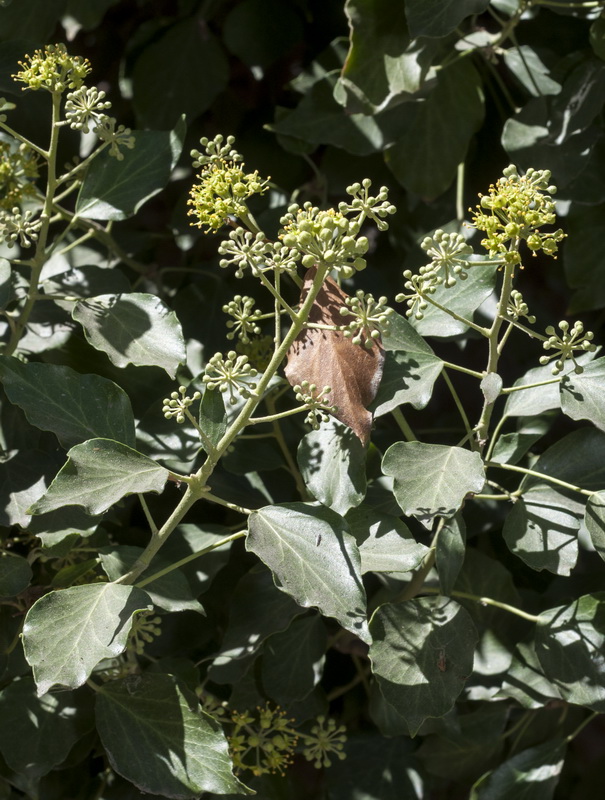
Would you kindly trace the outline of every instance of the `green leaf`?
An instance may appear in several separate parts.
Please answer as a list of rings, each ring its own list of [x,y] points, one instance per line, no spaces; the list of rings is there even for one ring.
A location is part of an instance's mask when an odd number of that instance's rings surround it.
[[[279,0],[244,0],[231,9],[225,20],[223,30],[224,42],[228,49],[250,67],[259,66],[264,69],[288,53],[298,44],[302,44],[304,40],[304,32],[300,15],[297,8],[284,3]]]
[[[93,160],[86,174],[76,202],[76,212],[79,217],[98,220],[122,220],[135,214],[145,202],[162,190],[166,185],[181,153],[185,134],[185,125],[182,118],[172,131],[134,131],[135,145],[133,149],[121,148],[123,159],[117,160],[105,151]],[[163,103],[158,103],[158,95],[156,90],[155,98],[156,106],[163,107]],[[169,71],[163,70],[167,76]]]
[[[361,580],[359,551],[353,537],[348,533],[345,521],[337,514],[329,509],[302,503],[293,503],[265,507],[250,515],[246,548],[256,554],[272,570],[278,587],[290,594],[302,608],[315,606],[326,616],[335,618],[345,628],[369,643],[370,639],[366,619],[366,596]]]
[[[82,507],[76,506],[66,506],[49,513],[34,516],[28,526],[28,530],[40,539],[43,548],[47,549],[50,555],[63,555],[61,548],[67,545],[69,539],[91,536],[97,529],[102,518],[101,516],[91,516],[85,513]],[[69,552],[69,546],[65,552]]]
[[[511,697],[518,701],[524,708],[537,709],[544,707],[553,699],[562,700],[561,693],[555,684],[547,679],[535,651],[534,642],[521,642],[515,648],[511,664],[507,672],[501,688],[496,697]]]
[[[335,759],[326,774],[330,800],[421,800],[423,790],[419,784],[417,771],[418,765],[413,753],[411,740],[401,737],[387,739],[375,734],[365,733],[349,737],[344,746],[345,760]]]
[[[3,258],[0,258],[0,309],[4,310],[12,298],[13,294],[12,279],[11,266],[9,261]]]
[[[415,599],[401,603],[381,606],[372,616],[370,630],[373,640],[369,654],[382,696],[407,723],[413,736],[427,717],[443,717],[453,706],[472,670],[474,649],[478,635],[466,610],[449,598],[436,596]]]
[[[135,63],[133,71],[133,101],[139,124],[143,127],[150,127],[162,130],[175,125],[182,114],[190,121],[209,108],[217,96],[226,86],[229,73],[229,66],[221,45],[204,20],[186,17],[167,28],[166,32],[145,47]],[[180,137],[182,143],[184,127]],[[203,79],[195,78],[203,75]]]
[[[434,384],[442,369],[443,363],[424,340],[402,316],[394,313],[389,317],[389,328],[382,338],[382,343],[386,352],[382,380],[376,396],[370,407],[375,416],[380,416],[407,402],[417,409],[426,407],[432,394]]]
[[[170,612],[189,610],[205,615],[203,607],[194,597],[184,575],[178,570],[173,570],[149,583],[145,583],[145,591],[155,606]],[[99,549],[99,556],[102,568],[111,581],[115,581],[131,569],[142,552],[144,548],[122,545],[118,547],[107,546]],[[144,581],[150,576],[169,566],[171,562],[155,557],[140,580]]]
[[[545,435],[549,427],[547,419],[538,416],[521,421],[516,432],[507,433],[499,436],[491,456],[491,461],[503,464],[515,465],[520,461],[535,442]]]
[[[451,519],[445,522],[438,535],[435,554],[437,571],[439,575],[439,581],[442,594],[449,595],[454,587],[457,578],[464,561],[466,549],[466,526],[463,517],[459,512]]]
[[[261,678],[264,690],[276,703],[286,707],[308,695],[322,677],[327,640],[324,625],[320,616],[315,614],[295,618],[286,631],[272,635],[264,644],[262,655]]]
[[[5,41],[17,39],[26,39],[30,41],[43,42],[48,41],[60,20],[65,8],[67,0],[21,0],[8,6],[0,8],[0,40]]]
[[[27,587],[32,577],[32,570],[26,558],[13,553],[3,551],[0,554],[0,597],[9,597],[17,595]]]
[[[300,442],[297,452],[297,460],[306,488],[319,501],[341,515],[360,504],[364,498],[367,486],[365,471],[365,449],[361,442],[351,429],[339,422],[333,419],[321,424],[319,430],[308,433]]]
[[[402,101],[418,91],[427,77],[432,55],[432,48],[426,43],[421,47],[412,42],[407,27],[403,5],[395,6],[388,0],[349,0],[344,6],[350,29],[350,48],[342,70],[337,99],[345,101],[348,112],[360,112],[369,115]]]
[[[475,778],[497,763],[504,744],[502,736],[510,710],[506,703],[490,703],[472,712],[457,717],[455,723],[436,734],[429,735],[425,737],[418,751],[418,756],[431,773],[452,780],[467,780]]]
[[[550,609],[540,614],[536,630],[535,646],[537,656],[548,680],[554,683],[564,700],[601,712],[605,711],[605,676],[603,670],[603,651],[605,644],[605,593],[581,596],[568,605]]]
[[[107,584],[89,584],[51,592],[39,599],[28,612],[23,629],[23,640],[25,656],[33,671],[40,697],[54,686],[76,688],[84,683],[101,660],[119,655],[125,649],[134,614],[143,609],[152,610],[149,598],[145,592],[132,586]]]
[[[158,493],[162,491],[169,474],[165,468],[129,447],[108,439],[93,439],[71,449],[68,454],[68,459],[44,495],[31,507],[31,513],[41,514],[69,505],[82,505],[90,515],[100,514],[129,494],[152,491]]]
[[[363,505],[347,513],[346,521],[357,542],[361,559],[361,572],[407,572],[416,568],[428,553],[428,548],[415,540],[407,526],[396,517],[379,512],[368,506]]]
[[[525,45],[518,47],[511,47],[504,51],[503,58],[507,67],[517,79],[532,96],[539,97],[546,95],[557,95],[561,90],[561,85],[550,77],[548,68],[543,64],[538,55],[532,47]]]
[[[46,774],[54,767],[62,763],[68,755],[73,745],[94,726],[89,696],[67,692],[37,696],[34,681],[29,677],[24,677],[12,682],[0,692],[0,751],[8,766],[16,772],[33,780]]]
[[[589,533],[595,549],[604,561],[605,559],[605,492],[600,492],[589,496],[586,506],[584,521]]]
[[[216,544],[232,534],[231,529],[215,524],[208,524],[198,525],[191,523],[179,525],[173,532],[168,540],[162,547],[162,557],[168,561],[174,563],[210,547],[214,548],[198,559],[193,559],[179,568],[180,572],[185,575],[192,589],[194,596],[198,596],[209,589],[215,576],[229,560],[231,545],[231,541],[217,549]]]
[[[109,8],[118,2],[118,0],[88,0],[84,5],[78,0],[68,0],[68,4],[67,8],[69,15],[74,17],[86,31],[91,30],[97,27],[101,22],[103,17]]]
[[[566,740],[555,739],[521,752],[506,761],[494,771],[479,779],[473,787],[469,800],[551,800],[559,780],[565,758]]]
[[[414,39],[419,36],[434,37],[442,37],[450,33],[468,16],[480,14],[487,9],[490,0],[407,0],[405,8],[411,35]]]
[[[483,463],[479,454],[459,447],[451,447],[413,442],[396,442],[385,453],[382,463],[384,475],[394,477],[394,494],[404,514],[408,516],[414,516],[426,527],[430,527],[435,517],[452,517],[458,511],[467,495],[480,493],[485,482]]]
[[[575,420],[586,419],[590,421],[601,430],[605,430],[605,357],[594,360],[586,366],[581,374],[569,373],[563,377],[559,386],[561,398],[561,409],[566,415]]]
[[[9,400],[21,408],[31,424],[41,429],[53,432],[65,448],[92,438],[107,438],[114,439],[130,446],[134,446],[134,419],[129,398],[121,388],[111,381],[98,375],[83,375],[66,366],[33,362],[25,363],[16,358],[0,356],[0,377]]]
[[[386,162],[398,181],[408,190],[428,199],[436,198],[448,189],[455,177],[458,166],[465,158],[472,137],[482,124],[484,113],[484,105],[481,79],[470,59],[459,59],[438,73],[436,86],[424,101],[399,106],[398,112],[407,121],[406,132],[385,154]]]
[[[227,427],[227,417],[222,392],[206,388],[199,406],[199,425],[213,445],[216,446],[226,431]]]
[[[0,464],[0,524],[7,526],[16,524],[26,528],[31,518],[28,508],[43,495],[52,475],[57,469],[56,459],[41,451],[32,449],[19,451],[11,458]]]
[[[226,738],[219,724],[200,709],[197,697],[170,675],[145,673],[102,684],[97,694],[96,708],[97,728],[112,768],[136,786],[142,792],[186,800],[197,798],[204,792],[247,794],[248,789],[234,777]]]
[[[602,222],[605,211],[605,204],[590,206],[574,202],[571,207],[567,222],[567,231],[569,236],[565,244],[565,258],[564,262],[566,278],[569,285],[576,290],[570,301],[570,313],[601,308],[605,305],[605,253],[602,248]]]
[[[497,265],[480,265],[474,266],[470,260],[468,278],[464,281],[457,281],[453,287],[447,287],[442,283],[430,297],[465,319],[472,321],[474,313],[492,293],[496,282],[497,274]],[[423,314],[423,318],[418,320],[413,317],[409,321],[421,336],[447,337],[459,335],[469,330],[467,325],[429,303]]]
[[[305,611],[290,596],[277,588],[274,582],[272,573],[260,564],[250,570],[237,584],[231,598],[229,624],[226,631],[219,654],[215,657],[209,672],[210,679],[219,683],[235,683],[250,665],[251,658],[255,656],[265,640],[273,634],[286,630],[293,619]]]
[[[74,305],[72,317],[82,325],[87,339],[93,347],[106,353],[114,365],[122,368],[132,363],[136,366],[157,366],[163,369],[173,378],[179,365],[185,362],[186,354],[182,330],[176,315],[156,296],[143,293],[131,293],[120,295],[102,295],[78,302]]]
[[[98,295],[111,293],[116,294],[129,291],[130,283],[122,271],[116,268],[107,268],[91,265],[84,265],[77,268],[72,268],[44,280],[43,284],[45,295],[67,295],[71,297],[86,298]],[[57,300],[58,304],[65,303],[64,307],[70,311],[73,302]]]
[[[568,575],[576,563],[578,553],[577,534],[584,511],[584,502],[580,494],[566,490],[532,475],[526,475],[520,486],[523,495],[514,505],[505,522],[504,537],[510,549],[535,570],[546,569],[557,574]],[[600,490],[605,484],[605,433],[592,429],[581,429],[566,436],[547,450],[532,467],[533,471],[550,476],[585,489]]]

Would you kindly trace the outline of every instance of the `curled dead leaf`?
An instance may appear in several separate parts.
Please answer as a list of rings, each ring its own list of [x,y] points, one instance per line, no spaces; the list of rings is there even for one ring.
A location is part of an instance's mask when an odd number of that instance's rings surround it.
[[[317,386],[320,391],[325,385],[332,388],[328,401],[338,409],[333,416],[352,429],[365,446],[369,441],[373,415],[366,409],[376,395],[382,376],[384,357],[384,351],[380,342],[373,340],[371,347],[355,344],[340,331],[305,328],[296,339],[289,351],[285,374],[292,387],[305,381]],[[319,292],[311,310],[308,322],[332,326],[341,326],[343,319],[340,312],[348,295],[328,276]],[[301,302],[303,302],[312,285],[316,270],[312,268],[306,273],[301,293]]]

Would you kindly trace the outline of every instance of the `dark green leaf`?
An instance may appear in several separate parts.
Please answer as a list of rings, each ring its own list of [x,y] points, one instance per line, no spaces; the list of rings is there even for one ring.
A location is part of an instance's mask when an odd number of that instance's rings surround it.
[[[422,790],[417,780],[417,762],[413,754],[410,742],[402,737],[387,739],[369,733],[349,737],[344,748],[345,760],[333,759],[332,765],[326,772],[330,800],[422,800]]]
[[[455,724],[438,734],[425,736],[417,755],[425,764],[429,772],[453,780],[469,780],[477,777],[491,767],[495,766],[504,744],[502,737],[509,712],[508,704],[502,702],[487,704],[473,712],[459,716]]]
[[[321,424],[319,430],[310,432],[301,440],[297,452],[297,461],[306,487],[313,497],[339,514],[344,515],[350,509],[359,505],[365,496],[366,488],[365,461],[365,449],[356,435],[346,426],[336,420],[330,420]]]
[[[449,598],[436,596],[410,600],[406,602],[381,606],[372,617],[370,627],[373,640],[370,650],[372,669],[384,698],[408,724],[413,736],[421,725],[428,717],[441,717],[451,709],[473,668],[473,654],[478,635],[466,610]]]
[[[543,436],[548,430],[548,421],[543,417],[522,419],[516,432],[499,435],[490,460],[498,463],[514,465],[519,462],[535,442]]]
[[[80,217],[98,220],[122,220],[136,213],[144,203],[164,188],[181,153],[185,131],[185,125],[182,119],[172,131],[134,131],[135,149],[122,148],[123,160],[117,160],[105,151],[95,158],[87,172],[76,202],[76,212]],[[156,90],[155,97],[156,106],[162,107],[164,103],[158,103],[158,95]]]
[[[67,0],[20,0],[0,9],[0,39],[7,41],[13,39],[25,39],[32,40],[42,43],[49,39],[56,27],[63,13]]]
[[[434,37],[442,37],[452,32],[466,17],[479,14],[486,10],[490,0],[407,0],[405,8],[411,36],[415,38],[419,36]]]
[[[56,460],[46,453],[36,450],[23,450],[6,461],[0,464],[0,524],[9,526],[16,524],[26,528],[31,517],[28,508],[42,496],[51,478],[57,467]]]
[[[203,615],[205,613],[203,608],[193,595],[185,577],[179,570],[173,570],[147,584],[148,577],[170,566],[170,562],[155,557],[138,583],[143,583],[146,592],[155,606],[170,612],[190,610]],[[124,545],[117,547],[100,547],[99,554],[102,568],[111,581],[115,581],[131,569],[142,552],[142,548]]]
[[[146,46],[134,65],[133,76],[133,100],[140,126],[166,130],[176,124],[182,114],[191,120],[207,109],[226,85],[228,77],[228,63],[220,44],[204,20],[187,18],[170,26],[163,35]],[[182,145],[184,126],[179,136]],[[194,76],[204,76],[200,81]],[[168,63],[172,68],[166,69]]]
[[[68,0],[68,13],[76,19],[85,30],[90,30],[95,28],[101,23],[102,19],[106,12],[110,7],[118,2],[118,0],[88,0],[84,5],[78,0]]]
[[[32,506],[31,513],[42,514],[69,505],[81,505],[91,515],[100,514],[108,509],[123,497],[133,493],[152,491],[160,493],[163,489],[169,474],[167,470],[145,456],[126,446],[108,439],[93,439],[71,449],[68,454],[68,460],[59,472],[44,496]]]
[[[535,652],[534,642],[521,642],[515,648],[512,661],[497,697],[511,697],[518,701],[524,708],[535,709],[542,708],[552,699],[562,700],[561,694],[555,683],[548,680]]]
[[[347,513],[346,521],[357,542],[361,559],[361,572],[407,572],[416,568],[428,553],[428,548],[424,545],[416,542],[407,526],[396,517],[381,513],[368,506],[363,505]]]
[[[493,265],[483,265],[472,266],[472,261],[468,261],[470,267],[466,281],[459,281],[452,287],[447,287],[443,283],[431,296],[434,300],[464,318],[472,321],[474,313],[492,293],[496,282],[497,274],[497,267]],[[414,317],[410,318],[411,325],[423,336],[446,337],[458,335],[467,331],[468,326],[429,303],[423,314],[423,318],[418,320]]]
[[[247,794],[246,787],[234,777],[226,739],[220,725],[200,709],[197,697],[190,691],[181,687],[176,679],[170,675],[145,673],[106,683],[98,690],[96,708],[97,728],[112,768],[144,792],[185,800],[197,798],[204,792]]]
[[[129,398],[121,388],[111,381],[98,375],[83,375],[66,366],[33,362],[25,363],[16,358],[0,356],[0,374],[7,397],[24,411],[29,422],[40,429],[53,432],[64,447],[68,448],[77,443],[96,437],[114,439],[130,446],[134,445],[134,419]]]
[[[596,550],[603,560],[605,560],[605,492],[601,492],[591,495],[588,499],[585,512],[584,521],[590,535],[593,544]]]
[[[443,363],[404,317],[394,313],[389,318],[389,328],[381,339],[386,353],[382,380],[375,399],[370,406],[376,416],[384,415],[400,405],[409,403],[416,409],[424,408],[429,403],[435,381],[441,372]]]
[[[4,551],[0,553],[0,597],[9,597],[17,595],[27,587],[32,577],[32,570],[26,558],[13,553]]]
[[[293,503],[266,507],[250,515],[246,548],[260,557],[273,572],[279,588],[291,595],[301,607],[317,607],[325,616],[334,617],[346,629],[356,634],[364,641],[370,642],[366,619],[366,598],[361,579],[359,550],[342,517],[329,509],[302,503]]]
[[[176,315],[155,295],[140,293],[130,293],[121,295],[103,295],[76,302],[72,314],[73,318],[82,325],[87,339],[93,347],[106,353],[112,362],[120,368],[129,364],[155,366],[162,368],[174,379],[178,365],[185,362],[186,354],[182,330]]]
[[[16,772],[34,779],[46,774],[53,768],[64,761],[75,742],[94,726],[90,704],[90,695],[77,694],[66,692],[37,696],[35,684],[31,678],[27,677],[14,681],[0,692],[0,751],[8,766]]]
[[[535,97],[558,94],[561,90],[561,85],[550,77],[548,68],[543,64],[538,55],[532,48],[526,45],[506,49],[503,56],[507,67],[531,95]]]
[[[249,666],[251,657],[255,655],[266,639],[273,634],[286,630],[293,619],[305,611],[291,597],[278,589],[275,585],[271,572],[258,564],[244,576],[236,586],[231,600],[229,624],[224,637],[219,655],[215,657],[208,674],[212,680],[219,683],[231,683],[237,681]]]
[[[576,562],[578,552],[577,533],[584,511],[584,503],[580,494],[563,489],[547,481],[528,475],[521,482],[522,497],[516,502],[505,523],[504,537],[510,549],[518,555],[531,567],[538,570],[547,569],[558,574],[568,575]],[[592,429],[581,429],[566,436],[546,451],[532,467],[535,472],[548,475],[584,489],[598,490],[605,486],[605,433]]]
[[[67,295],[71,297],[86,298],[98,295],[111,293],[118,294],[129,290],[130,284],[123,272],[116,268],[109,269],[96,266],[84,265],[84,266],[67,270],[44,280],[43,284],[45,295]],[[65,302],[66,309],[71,309],[72,301],[56,301],[60,303]]]
[[[605,204],[588,207],[583,204],[572,204],[568,218],[567,231],[570,237],[566,240],[564,252],[565,257],[564,262],[566,277],[570,286],[577,290],[571,299],[570,311],[575,312],[602,308],[605,304],[605,252],[602,247],[602,223],[605,212]],[[597,174],[602,173],[599,168]]]
[[[385,155],[386,162],[399,182],[407,189],[429,199],[437,197],[448,189],[455,177],[458,166],[465,158],[471,138],[481,125],[484,114],[483,96],[481,79],[470,59],[460,59],[439,72],[436,86],[424,101],[402,105],[397,111],[407,120],[406,132],[393,147],[389,148]]]
[[[568,605],[551,609],[541,614],[536,630],[535,648],[540,663],[548,680],[554,683],[563,698],[568,702],[584,706],[599,712],[605,711],[605,678],[603,670],[603,651],[605,644],[605,592],[578,598]]]
[[[435,556],[441,591],[444,595],[449,595],[454,587],[457,578],[464,561],[466,540],[466,526],[463,517],[459,512],[451,519],[446,521],[438,535]]]
[[[566,747],[566,742],[558,739],[548,741],[540,745],[521,752],[506,761],[497,769],[483,777],[474,785],[469,800],[550,800],[554,794],[564,762]]]
[[[201,400],[199,410],[199,425],[212,444],[216,446],[226,431],[227,427],[227,419],[224,402],[223,395],[220,391],[206,389]]]
[[[225,43],[229,50],[250,67],[257,66],[265,68],[287,53],[296,45],[304,42],[304,33],[297,7],[285,4],[279,0],[244,0],[230,10],[224,24],[223,33]]]
[[[231,542],[217,548],[215,544],[231,535],[232,531],[228,528],[219,525],[211,524],[197,525],[192,523],[179,525],[162,548],[162,557],[173,563],[210,548],[201,558],[191,559],[188,563],[181,566],[180,570],[186,577],[192,589],[194,596],[198,596],[209,589],[213,579],[229,559]]]
[[[125,649],[134,614],[141,609],[152,609],[149,598],[145,592],[132,586],[96,583],[50,592],[38,600],[27,613],[23,630],[23,644],[28,663],[32,666],[40,697],[54,686],[76,688],[85,682],[96,665],[103,659],[117,656]]]
[[[605,356],[588,364],[582,373],[578,374],[571,372],[564,376],[560,383],[561,409],[568,416],[575,420],[586,419],[590,421],[601,430],[605,430]]]
[[[386,451],[382,464],[383,473],[395,478],[394,487],[395,497],[405,515],[414,516],[427,527],[431,526],[435,516],[452,517],[460,507],[468,494],[476,494],[481,491],[485,482],[483,463],[479,454],[459,447],[451,447],[413,442],[396,442]]]
[[[79,506],[66,506],[49,513],[34,516],[28,526],[28,530],[40,539],[42,546],[54,555],[63,555],[60,551],[63,543],[70,539],[90,536],[96,531],[101,520],[101,516],[90,516]],[[66,553],[71,548],[67,547]]]
[[[13,294],[11,274],[11,266],[9,261],[3,258],[0,258],[0,309],[4,310],[11,299]]]
[[[295,618],[286,631],[272,635],[264,644],[262,657],[261,680],[265,691],[277,704],[288,707],[294,701],[304,698],[311,692],[322,676],[327,639],[325,629],[320,615],[315,614]]]

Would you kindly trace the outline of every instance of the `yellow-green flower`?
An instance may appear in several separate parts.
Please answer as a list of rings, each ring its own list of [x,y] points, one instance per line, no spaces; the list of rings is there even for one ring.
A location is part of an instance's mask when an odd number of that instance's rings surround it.
[[[25,55],[25,62],[19,62],[21,70],[11,77],[26,84],[24,88],[33,90],[44,89],[53,93],[59,93],[68,89],[72,90],[80,88],[85,78],[91,70],[90,62],[85,58],[78,56],[70,56],[64,44],[46,45],[44,50],[36,50],[33,56]]]

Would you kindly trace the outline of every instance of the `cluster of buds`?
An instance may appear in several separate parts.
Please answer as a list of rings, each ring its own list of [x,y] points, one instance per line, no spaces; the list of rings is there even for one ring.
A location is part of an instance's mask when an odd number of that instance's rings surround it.
[[[549,185],[551,171],[528,169],[526,175],[520,176],[515,166],[511,165],[503,171],[503,177],[490,187],[488,196],[481,196],[480,203],[474,214],[473,223],[477,229],[485,232],[486,236],[481,242],[492,257],[500,257],[507,263],[517,265],[522,262],[518,249],[519,242],[524,240],[534,256],[539,249],[549,255],[554,255],[558,249],[558,243],[565,237],[561,228],[553,232],[542,233],[538,230],[546,225],[552,225],[556,219],[554,199],[550,196],[555,193],[556,187]]]
[[[61,93],[68,89],[77,91],[82,85],[84,80],[91,70],[91,66],[88,59],[77,56],[70,56],[64,44],[47,45],[43,50],[36,50],[32,56],[26,55],[24,62],[19,62],[19,66],[23,68],[12,77],[25,84],[25,89],[37,90],[43,89],[55,94]]]
[[[521,292],[517,290],[512,290],[510,296],[510,300],[506,310],[507,317],[515,321],[524,318],[531,324],[535,323],[537,317],[529,314],[529,308],[523,299]]]
[[[373,220],[378,230],[383,231],[388,230],[388,223],[385,218],[396,213],[396,207],[388,201],[388,187],[382,186],[377,195],[373,196],[369,193],[372,183],[370,179],[364,179],[361,184],[357,183],[351,185],[346,188],[347,194],[351,195],[353,199],[348,203],[343,201],[339,205],[339,213],[344,214],[351,214],[360,226],[367,219]]]
[[[345,760],[344,745],[347,739],[345,734],[346,728],[342,725],[338,726],[334,719],[318,716],[315,724],[311,729],[310,734],[304,735],[304,745],[303,754],[308,761],[313,761],[314,768],[331,767],[330,753],[334,755],[341,760]]]
[[[584,326],[580,321],[576,321],[570,329],[569,322],[562,321],[557,324],[562,334],[557,333],[554,327],[550,326],[546,328],[546,333],[549,338],[543,344],[544,350],[555,350],[551,356],[544,356],[540,357],[540,363],[544,365],[555,359],[552,371],[553,376],[561,373],[567,360],[571,360],[574,365],[574,373],[579,374],[583,373],[583,368],[575,359],[574,352],[595,352],[596,346],[591,342],[595,335],[590,331],[584,331]]]
[[[161,618],[150,611],[142,611],[135,614],[127,645],[127,649],[134,652],[139,655],[143,654],[145,647],[161,634]]]
[[[225,357],[220,353],[216,353],[208,362],[205,369],[205,374],[202,379],[209,390],[219,389],[223,393],[228,392],[230,397],[229,402],[234,406],[237,402],[236,393],[244,398],[250,398],[256,387],[256,383],[249,380],[257,375],[257,370],[250,365],[247,355],[239,355],[234,351],[230,351]]]
[[[241,343],[248,344],[250,341],[249,334],[258,335],[262,331],[257,322],[261,315],[261,311],[254,308],[254,299],[247,296],[235,295],[233,300],[223,306],[222,311],[234,318],[226,323],[230,331],[227,335],[227,339],[233,340],[237,335]]]
[[[395,298],[396,302],[406,302],[408,307],[405,313],[408,318],[412,316],[417,320],[424,319],[424,312],[428,306],[428,302],[425,298],[435,292],[438,284],[435,283],[434,274],[429,267],[423,267],[416,275],[410,270],[404,271],[403,276],[405,280],[404,288],[408,291],[406,292],[397,294]],[[428,274],[425,274],[425,270],[428,270]]]
[[[39,231],[41,227],[41,220],[35,218],[36,212],[29,210],[22,212],[18,207],[14,207],[10,213],[7,211],[0,211],[0,240],[6,243],[10,249],[18,239],[21,247],[26,248],[31,246],[33,242],[37,240]]]
[[[235,137],[228,137],[227,142],[223,145],[224,138],[220,134],[213,140],[201,139],[201,143],[205,150],[205,154],[193,149],[191,154],[194,159],[194,167],[202,167],[198,183],[191,188],[188,204],[193,207],[187,213],[196,219],[192,224],[208,231],[218,231],[231,217],[247,219],[248,213],[247,200],[255,194],[263,194],[268,186],[268,181],[260,178],[257,171],[250,173],[245,172],[241,155],[231,147]]]
[[[430,280],[435,287],[443,283],[448,287],[454,286],[458,279],[465,280],[468,276],[467,270],[469,266],[469,262],[467,258],[473,251],[471,246],[467,244],[462,234],[452,232],[448,233],[438,228],[432,236],[425,237],[421,243],[421,247],[431,258],[431,263],[420,270],[426,282]]]
[[[6,141],[0,141],[0,208],[11,212],[15,207],[19,207],[24,200],[35,194],[35,187],[32,181],[38,177],[38,159],[31,149],[22,144],[17,147]]]
[[[320,423],[329,421],[329,414],[333,414],[337,412],[337,406],[330,404],[329,398],[332,392],[331,387],[325,386],[320,391],[315,384],[311,384],[307,381],[303,381],[301,384],[293,387],[297,401],[304,405],[309,411],[304,421],[315,430],[319,429]]]
[[[262,271],[295,273],[297,264],[301,257],[300,252],[295,248],[290,248],[279,242],[268,242],[262,233],[253,234],[240,226],[229,232],[229,237],[220,244],[218,250],[219,254],[227,257],[220,260],[219,265],[223,268],[232,266],[236,267],[235,277],[242,278],[245,269],[249,268],[253,276],[257,276]]]
[[[349,297],[345,300],[346,306],[340,309],[340,314],[346,317],[350,316],[354,319],[349,322],[344,331],[344,336],[351,339],[354,344],[361,344],[370,350],[374,341],[380,338],[388,326],[389,317],[392,313],[392,309],[386,306],[387,298],[381,296],[377,302],[371,294],[366,294],[359,289],[354,297]]]
[[[175,418],[178,424],[182,424],[189,413],[188,409],[193,403],[201,398],[201,394],[198,390],[190,397],[186,395],[187,390],[185,386],[180,386],[177,392],[172,392],[169,398],[164,398],[162,412],[166,419]]]

